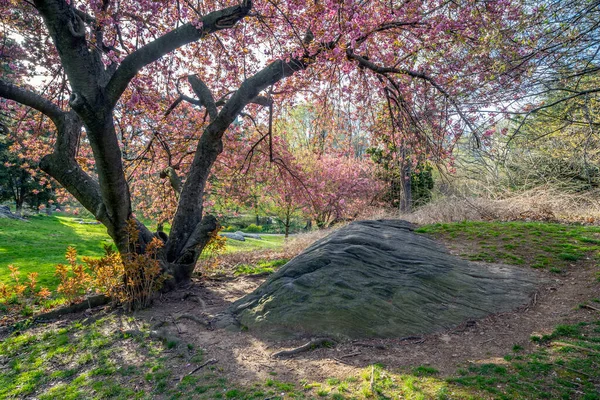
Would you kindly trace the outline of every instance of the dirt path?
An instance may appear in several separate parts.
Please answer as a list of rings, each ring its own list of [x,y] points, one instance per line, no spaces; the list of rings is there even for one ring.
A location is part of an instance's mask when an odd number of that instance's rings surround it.
[[[393,370],[425,365],[435,368],[443,375],[450,375],[467,363],[504,362],[503,357],[517,344],[526,349],[536,345],[529,340],[532,335],[550,334],[557,325],[598,319],[598,311],[578,308],[578,305],[600,297],[600,283],[596,280],[594,263],[589,260],[575,264],[564,274],[554,274],[544,271],[539,272],[543,282],[528,306],[513,312],[493,315],[481,320],[469,321],[451,330],[419,338],[353,341],[339,344],[333,348],[320,348],[285,359],[275,359],[270,356],[280,350],[300,346],[307,341],[265,342],[246,332],[236,332],[221,330],[207,330],[204,326],[189,320],[181,320],[170,330],[184,341],[204,349],[207,358],[214,358],[229,378],[242,384],[263,381],[276,375],[276,379],[282,381],[320,381],[332,377],[342,378],[355,374],[372,363],[381,363]],[[171,293],[153,308],[136,315],[149,321],[170,321],[184,313],[200,316],[214,315],[222,311],[233,301],[255,289],[265,278],[240,277],[235,279],[219,281],[207,280],[195,282],[189,289]],[[182,371],[188,366],[182,365]]]

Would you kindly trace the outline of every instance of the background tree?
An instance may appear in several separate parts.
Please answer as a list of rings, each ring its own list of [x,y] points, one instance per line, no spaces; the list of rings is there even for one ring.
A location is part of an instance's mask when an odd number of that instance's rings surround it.
[[[204,197],[210,172],[222,149],[225,132],[244,114],[265,120],[260,108],[277,103],[281,109],[293,104],[299,91],[321,101],[319,107],[326,109],[328,104],[355,104],[356,116],[368,118],[371,106],[386,98],[399,107],[401,98],[409,108],[415,83],[433,99],[429,115],[436,120],[453,120],[445,134],[458,137],[466,127],[476,138],[479,134],[470,109],[460,103],[470,95],[490,102],[501,87],[518,82],[519,75],[530,66],[526,63],[515,66],[509,63],[527,42],[519,35],[523,13],[520,3],[500,0],[458,3],[434,0],[309,3],[298,1],[252,3],[248,0],[226,6],[211,1],[187,2],[89,2],[58,0],[37,0],[30,2],[3,0],[0,17],[5,30],[0,39],[11,39],[14,43],[1,54],[11,73],[0,79],[0,96],[11,101],[1,104],[4,109],[11,108],[21,122],[38,120],[54,127],[53,150],[41,159],[40,168],[54,178],[103,224],[121,252],[142,252],[155,234],[139,222],[139,244],[133,249],[127,244],[126,224],[133,216],[135,182],[141,175],[137,162],[153,158],[172,184],[178,204],[171,221],[171,229],[160,255],[163,268],[173,276],[173,283],[188,280],[200,253],[216,226],[215,218],[204,213]],[[81,153],[93,155],[93,169],[86,169]],[[333,169],[332,160],[323,157],[325,171]],[[506,71],[499,79],[494,72],[500,68]],[[19,130],[19,135],[28,136],[27,130]],[[314,180],[321,175],[313,168]]]
[[[11,143],[0,137],[0,201],[10,201],[14,203],[18,215],[22,214],[24,205],[27,204],[32,209],[37,211],[41,206],[50,207],[55,202],[54,187],[48,180],[31,170],[31,161],[25,160],[10,150]]]

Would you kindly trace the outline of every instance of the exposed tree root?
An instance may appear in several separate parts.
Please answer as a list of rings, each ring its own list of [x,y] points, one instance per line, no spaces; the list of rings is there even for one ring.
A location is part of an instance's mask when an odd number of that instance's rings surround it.
[[[274,358],[288,356],[311,350],[316,347],[320,347],[328,343],[336,343],[336,341],[330,338],[326,337],[327,338],[322,338],[314,339],[303,345],[299,347],[289,350],[284,350],[273,354],[272,357]]]
[[[91,296],[82,302],[65,307],[62,307],[39,315],[34,318],[36,320],[50,320],[55,319],[61,316],[68,314],[80,312],[96,307],[108,304],[110,302],[110,298],[104,295],[98,295],[94,296]]]
[[[576,345],[569,343],[557,341],[551,343],[551,345],[556,346],[560,346],[572,348],[581,351],[587,352],[596,355],[600,355],[600,352],[596,351],[593,349]]]
[[[353,342],[353,345],[358,346],[371,348],[375,348],[381,350],[385,350],[386,348],[387,347],[381,344],[375,344],[363,342]]]
[[[176,320],[187,319],[195,322],[206,327],[207,329],[211,329],[212,327],[211,322],[198,317],[191,314],[182,314],[176,318]]]

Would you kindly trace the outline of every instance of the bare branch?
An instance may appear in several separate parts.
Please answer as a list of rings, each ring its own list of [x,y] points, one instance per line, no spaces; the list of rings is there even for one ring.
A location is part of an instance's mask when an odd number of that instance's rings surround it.
[[[215,119],[218,115],[218,111],[212,94],[210,90],[202,80],[196,75],[188,75],[188,80],[194,92],[199,99],[201,104],[207,109],[209,116],[211,121]]]
[[[202,25],[200,29],[190,23],[181,26],[167,33],[130,54],[125,58],[107,85],[106,89],[111,107],[115,105],[131,80],[143,67],[157,60],[164,55],[186,44],[190,43],[214,32],[232,27],[240,20],[247,16],[253,6],[251,0],[244,0],[242,4],[210,13],[202,17]]]
[[[61,118],[64,116],[65,112],[50,101],[32,91],[26,90],[6,81],[0,79],[0,96],[6,99],[13,100],[19,103],[33,108],[41,112],[50,118],[56,125],[60,123]]]
[[[431,77],[421,72],[406,69],[391,67],[383,67],[376,64],[361,56],[354,53],[351,49],[346,49],[347,58],[358,61],[360,65],[372,71],[383,75],[392,74],[401,74],[426,81],[430,84],[450,102],[460,117],[470,129],[477,143],[478,148],[480,145],[480,139],[477,133],[477,130],[463,112],[459,105],[453,97]]]

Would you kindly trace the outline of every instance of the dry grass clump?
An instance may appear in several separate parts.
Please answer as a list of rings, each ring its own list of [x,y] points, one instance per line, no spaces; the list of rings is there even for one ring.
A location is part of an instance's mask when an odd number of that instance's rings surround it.
[[[424,224],[472,220],[487,220],[508,221],[521,220],[572,223],[600,224],[600,191],[577,193],[567,193],[551,187],[538,187],[518,193],[507,193],[495,198],[471,197],[455,195],[443,197],[428,204],[409,214],[400,215],[397,217],[419,224]]]
[[[336,230],[345,225],[346,224],[337,224],[336,226],[320,230],[301,233],[295,234],[286,241],[283,248],[283,252],[286,258],[293,258],[316,241],[325,237]]]

